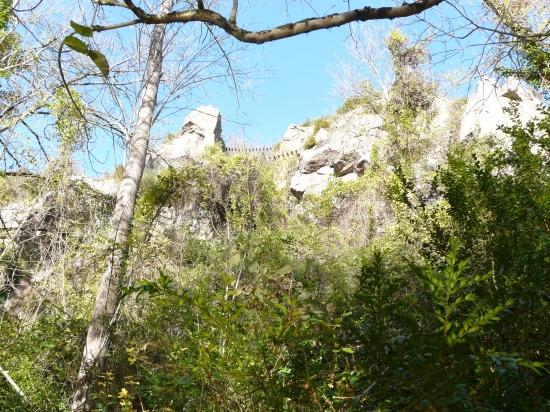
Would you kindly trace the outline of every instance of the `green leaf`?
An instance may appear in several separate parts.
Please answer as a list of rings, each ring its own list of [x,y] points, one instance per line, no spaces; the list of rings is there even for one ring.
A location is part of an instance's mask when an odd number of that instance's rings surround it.
[[[249,268],[249,272],[254,274],[259,273],[260,269],[260,266],[258,262],[256,261],[252,263]]]
[[[87,26],[81,25],[71,20],[69,25],[73,28],[76,33],[82,36],[87,37],[92,37],[93,35],[93,30],[91,27]]]
[[[77,38],[71,35],[64,37],[63,43],[73,50],[79,53],[88,55],[90,51],[89,48],[84,42]]]
[[[275,272],[278,275],[284,275],[292,272],[292,266],[288,264],[279,269]]]
[[[343,347],[342,349],[341,347],[341,352],[347,353],[349,354],[353,354],[354,352],[354,350],[352,348],[348,347]]]
[[[108,62],[106,56],[100,52],[95,50],[89,50],[88,55],[93,61],[104,76],[108,76],[110,72],[110,70]]]
[[[242,260],[240,254],[238,253],[234,253],[229,260],[228,264],[232,266],[236,266],[240,265]]]

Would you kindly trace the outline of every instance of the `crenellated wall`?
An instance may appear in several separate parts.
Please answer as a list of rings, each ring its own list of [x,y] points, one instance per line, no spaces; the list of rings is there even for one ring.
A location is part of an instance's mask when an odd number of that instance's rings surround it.
[[[245,146],[225,147],[224,150],[229,156],[242,154],[253,155],[261,158],[268,161],[274,161],[299,155],[298,150],[282,151],[275,145],[271,146]]]

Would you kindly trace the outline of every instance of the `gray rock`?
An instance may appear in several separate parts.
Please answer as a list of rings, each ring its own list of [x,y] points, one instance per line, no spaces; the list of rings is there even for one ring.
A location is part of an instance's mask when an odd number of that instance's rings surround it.
[[[538,115],[537,106],[543,103],[543,97],[530,87],[514,79],[508,79],[501,87],[494,78],[485,78],[480,79],[475,93],[468,100],[461,123],[459,136],[461,140],[472,137],[492,135],[506,145],[506,135],[497,128],[501,125],[512,126],[512,119],[505,109],[509,107],[511,102],[517,102],[520,122],[525,123]]]
[[[315,138],[316,144],[313,148],[299,152],[300,159],[298,169],[292,178],[290,184],[290,191],[299,198],[308,193],[319,194],[328,186],[327,176],[334,175],[337,179],[352,174],[351,180],[355,179],[362,174],[371,161],[371,154],[374,144],[382,138],[386,136],[386,132],[382,129],[383,123],[382,116],[364,113],[363,108],[359,108],[332,119],[332,123],[328,129],[320,129]]]
[[[330,180],[331,176],[330,174],[321,174],[317,173],[305,174],[298,172],[291,178],[290,186],[290,190],[293,195],[300,199],[306,194],[313,194],[317,195],[321,194],[328,185]]]
[[[337,177],[342,177],[348,174],[356,171],[356,169],[363,169],[367,161],[362,161],[359,165],[360,155],[356,152],[350,152],[348,153],[344,153],[339,156],[333,164],[334,168],[334,172]]]
[[[356,181],[359,177],[359,175],[355,173],[349,173],[342,177],[341,180],[343,182],[347,182]]]
[[[26,220],[29,214],[29,206],[22,202],[14,202],[0,208],[0,227],[5,231],[12,231],[18,229],[22,223]]]
[[[306,174],[314,173],[322,167],[332,165],[339,155],[338,151],[328,145],[320,147],[316,146],[310,149],[301,152],[299,170],[301,173]]]
[[[297,150],[302,150],[304,145],[305,140],[312,134],[313,130],[313,126],[308,126],[290,125],[285,133],[279,146],[279,150],[285,152]]]
[[[201,209],[196,203],[190,203],[180,208],[166,207],[162,209],[157,222],[159,228],[164,232],[184,227],[193,235],[202,240],[207,240],[214,237],[216,230],[216,226],[221,225],[219,216],[214,216],[211,212]]]
[[[334,168],[331,166],[325,166],[321,168],[315,172],[320,175],[334,175]]]
[[[218,109],[212,106],[201,106],[190,113],[186,118],[182,129],[179,136],[168,142],[161,144],[152,154],[148,161],[149,168],[160,168],[168,165],[177,166],[186,158],[200,158],[204,153],[206,148],[217,143],[224,145],[221,135],[222,133],[221,115]]]
[[[81,181],[89,185],[93,189],[103,194],[111,196],[116,196],[120,185],[120,182],[115,179],[111,177],[104,177],[92,178],[85,176],[72,176],[71,178],[72,180]]]

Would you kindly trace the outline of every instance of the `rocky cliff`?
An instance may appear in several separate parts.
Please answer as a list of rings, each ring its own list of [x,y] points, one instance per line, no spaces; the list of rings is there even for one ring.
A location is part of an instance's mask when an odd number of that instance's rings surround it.
[[[300,201],[307,195],[321,195],[331,182],[349,182],[358,180],[375,161],[374,157],[392,150],[392,141],[388,139],[392,125],[382,115],[370,113],[360,106],[345,113],[338,113],[327,119],[321,119],[309,125],[290,125],[280,142],[272,147],[254,148],[226,148],[222,135],[222,118],[218,109],[205,105],[187,115],[179,133],[152,150],[147,163],[146,181],[167,171],[177,174],[161,178],[177,179],[166,188],[184,186],[176,199],[159,194],[162,204],[153,219],[160,235],[182,227],[200,239],[208,239],[223,231],[227,221],[227,216],[235,207],[228,199],[236,194],[232,188],[236,182],[259,192],[270,189],[260,182],[261,171],[250,168],[250,162],[229,156],[245,152],[258,158],[273,171],[277,186]],[[59,248],[68,232],[78,242],[98,232],[108,217],[109,206],[118,187],[114,177],[95,179],[75,177],[67,190],[74,192],[74,206],[69,209],[57,203],[51,191],[34,198],[34,203],[18,198],[0,204],[1,253],[4,260],[9,259],[8,270],[0,274],[0,283],[18,289],[4,304],[6,308],[14,311],[32,283],[47,277],[52,268],[43,257],[50,254],[51,244]],[[418,177],[435,170],[444,161],[451,143],[484,135],[492,135],[504,145],[509,144],[498,126],[512,124],[511,106],[516,107],[519,120],[524,123],[537,116],[537,107],[544,102],[541,96],[521,83],[509,81],[500,86],[494,79],[481,79],[475,93],[461,105],[459,101],[441,98],[435,101],[430,116],[418,125],[418,134],[423,143],[413,165],[415,184],[424,180]],[[375,215],[373,230],[380,230],[388,218],[387,207],[374,190],[363,200]],[[42,261],[42,267],[29,270],[35,274],[29,278],[23,277],[18,261]],[[206,148],[218,145],[218,165],[204,158]],[[81,226],[56,231],[54,243],[53,233],[67,217]],[[366,215],[364,210],[349,208],[351,219]],[[245,177],[239,167],[249,167]],[[40,178],[32,177],[35,186]]]

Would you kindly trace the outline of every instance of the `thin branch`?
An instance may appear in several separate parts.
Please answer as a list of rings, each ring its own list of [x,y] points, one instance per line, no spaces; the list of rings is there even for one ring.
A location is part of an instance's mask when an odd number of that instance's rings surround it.
[[[233,0],[233,3],[231,12],[229,20],[229,22],[234,24],[236,23],[238,8],[238,0]]]
[[[4,370],[0,365],[0,372],[4,377],[6,380],[14,390],[23,400],[27,401],[27,398],[25,394],[16,383],[10,376],[6,370]]]
[[[92,3],[102,6],[111,6],[118,7],[127,8],[127,5],[124,3],[119,1],[113,0],[92,0]]]
[[[45,157],[46,161],[49,161],[49,158],[45,149],[42,144],[40,137],[29,125],[23,118],[21,122],[31,133],[35,138],[38,144],[40,149]]]

